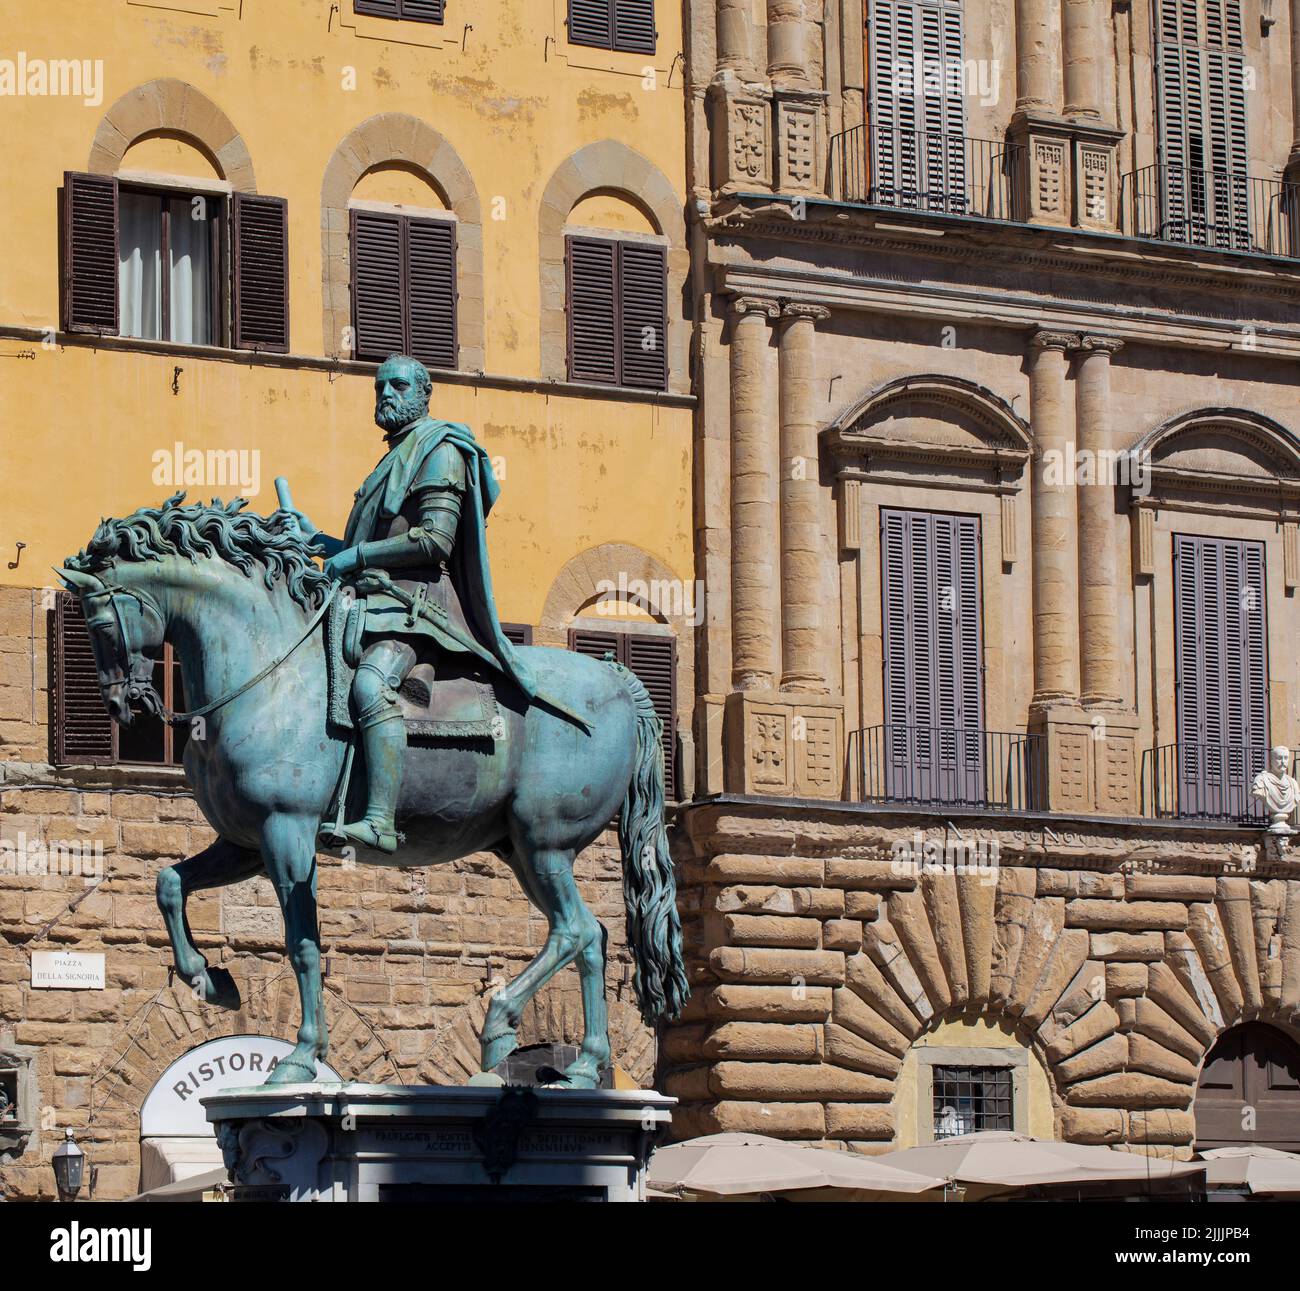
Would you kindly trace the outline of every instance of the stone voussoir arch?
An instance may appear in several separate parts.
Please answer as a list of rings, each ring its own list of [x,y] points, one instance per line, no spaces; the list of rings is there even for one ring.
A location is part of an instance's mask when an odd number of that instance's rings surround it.
[[[180,136],[197,145],[236,192],[257,193],[253,163],[244,140],[226,113],[195,86],[175,78],[162,78],[133,87],[114,102],[100,120],[90,150],[88,169],[93,173],[115,175],[130,147],[143,138],[161,133]]]
[[[943,1021],[977,1017],[1009,1028],[1040,1058],[1051,1083],[1057,1137],[1187,1158],[1195,1140],[1194,1100],[1204,1059],[1224,1032],[1243,1022],[1260,1020],[1296,1038],[1300,1011],[1300,941],[1290,930],[1288,915],[1300,906],[1300,886],[1203,875],[1162,874],[1141,893],[1147,905],[1129,906],[1110,876],[1018,869],[1002,871],[995,885],[983,874],[891,876],[875,918],[865,924],[862,948],[845,959],[845,987],[835,992],[825,1060],[842,1071],[848,1099],[892,1105],[898,1075],[909,1048]],[[1113,901],[1126,931],[1146,919],[1159,926],[1162,945],[1121,961],[1108,960],[1116,934],[1099,927],[1068,926]],[[1071,919],[1066,908],[1084,892],[1083,881],[1095,890]]]
[[[238,980],[243,1004],[238,1011],[218,1009],[196,1001],[190,988],[177,977],[123,1024],[106,1049],[106,1058],[91,1077],[90,1124],[127,1112],[137,1116],[149,1092],[170,1064],[197,1045],[226,1036],[245,1034],[267,1035],[296,1042],[298,995],[294,974],[285,967],[263,975],[236,962],[227,964]],[[327,989],[324,994],[326,1019],[330,1032],[330,1051],[326,1061],[346,1079],[371,1082],[390,1082],[399,1079],[399,1069],[371,1026],[338,992]]]
[[[434,128],[415,116],[403,113],[381,113],[362,121],[338,144],[325,168],[321,192],[323,319],[323,347],[327,356],[348,357],[344,344],[345,330],[351,326],[351,269],[348,202],[360,179],[373,168],[394,162],[416,169],[440,192],[456,219],[457,287],[458,368],[469,371],[485,370],[483,238],[481,204],[471,174],[457,150]]]
[[[541,375],[545,380],[567,380],[565,225],[575,206],[584,198],[596,194],[615,194],[643,211],[667,245],[668,287],[668,367],[670,391],[680,393],[690,390],[687,366],[688,321],[681,304],[689,263],[682,198],[662,171],[641,154],[620,141],[610,139],[589,143],[565,159],[551,176],[540,200],[539,221]]]

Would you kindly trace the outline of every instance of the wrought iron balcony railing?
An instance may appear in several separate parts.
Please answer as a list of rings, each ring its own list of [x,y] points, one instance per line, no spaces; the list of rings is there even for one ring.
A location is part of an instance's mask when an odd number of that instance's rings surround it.
[[[1253,177],[1246,174],[1153,164],[1122,176],[1121,209],[1127,234],[1219,250],[1296,258],[1300,255],[1300,192],[1297,185]]]
[[[850,765],[857,780],[855,787],[859,801],[940,805],[1009,813],[1043,809],[1046,804],[1046,738],[1025,733],[890,724],[853,732],[850,738]]]
[[[1143,760],[1143,797],[1154,817],[1209,820],[1264,825],[1269,817],[1263,805],[1250,795],[1254,779],[1269,763],[1268,747],[1180,742],[1146,750]]]
[[[1020,145],[953,134],[858,125],[831,138],[830,167],[833,197],[841,201],[908,210],[1010,221],[1017,218],[1013,194]]]

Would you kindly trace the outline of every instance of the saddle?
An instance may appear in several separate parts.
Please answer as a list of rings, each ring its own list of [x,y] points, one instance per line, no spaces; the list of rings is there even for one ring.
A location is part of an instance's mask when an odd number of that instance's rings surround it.
[[[444,654],[439,660],[419,659],[400,688],[398,698],[403,711],[409,741],[418,742],[493,738],[499,712],[494,689],[485,667]],[[326,645],[329,723],[344,733],[356,729],[350,703],[351,685],[360,659],[364,601],[335,598],[326,620]]]

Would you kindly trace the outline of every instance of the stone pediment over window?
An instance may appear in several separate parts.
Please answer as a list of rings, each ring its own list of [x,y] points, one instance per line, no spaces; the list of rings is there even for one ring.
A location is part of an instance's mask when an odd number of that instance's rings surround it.
[[[822,436],[838,469],[855,468],[873,479],[915,483],[920,476],[931,486],[993,489],[1016,488],[1032,450],[1028,426],[1005,401],[976,383],[959,378],[929,375],[893,379],[869,393],[828,426]]]
[[[1293,511],[1300,503],[1300,441],[1281,424],[1259,413],[1239,409],[1213,408],[1192,410],[1168,420],[1140,440],[1133,450],[1149,474],[1149,485],[1135,489],[1135,501],[1238,511]]]

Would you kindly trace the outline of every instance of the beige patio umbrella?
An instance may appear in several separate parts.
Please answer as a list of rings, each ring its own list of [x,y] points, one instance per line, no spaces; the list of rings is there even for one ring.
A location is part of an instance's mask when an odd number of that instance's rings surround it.
[[[1207,1183],[1210,1187],[1245,1188],[1253,1194],[1272,1195],[1300,1195],[1300,1155],[1263,1146],[1243,1145],[1202,1151],[1199,1155],[1207,1168]]]
[[[943,1186],[945,1179],[881,1163],[881,1158],[793,1143],[757,1134],[721,1133],[689,1140],[657,1150],[650,1163],[647,1181],[649,1191],[656,1196],[738,1198],[746,1195],[833,1190],[842,1200],[844,1193],[881,1195],[896,1194],[916,1195]]]
[[[1122,1185],[1157,1186],[1162,1192],[1187,1183],[1206,1169],[1204,1163],[1172,1161],[1109,1148],[1041,1139],[1006,1131],[982,1131],[941,1140],[928,1145],[885,1154],[876,1161],[911,1171],[935,1174],[972,1188],[967,1200],[975,1200],[1015,1190],[1057,1186]]]

